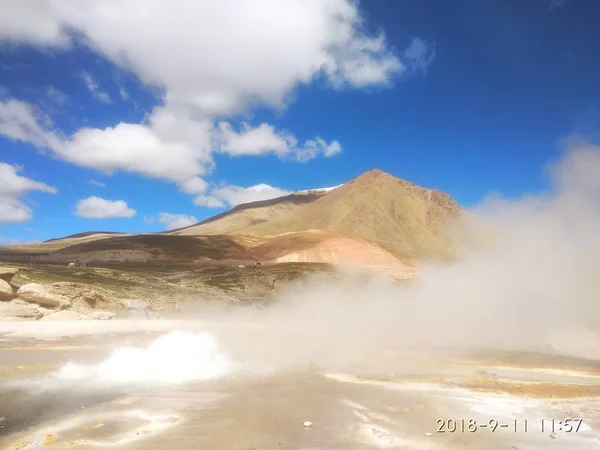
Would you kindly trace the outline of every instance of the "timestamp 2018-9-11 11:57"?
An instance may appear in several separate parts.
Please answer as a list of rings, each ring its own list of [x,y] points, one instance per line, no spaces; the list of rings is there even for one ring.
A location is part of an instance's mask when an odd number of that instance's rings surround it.
[[[490,419],[486,421],[479,421],[475,419],[466,419],[462,418],[456,419],[452,418],[444,419],[440,418],[436,420],[437,426],[436,433],[473,433],[480,430],[484,430],[494,432],[505,430],[509,432],[517,433],[521,432],[526,433],[530,432],[551,433],[576,433],[580,431],[584,419],[578,418],[550,419],[518,419],[504,420]]]

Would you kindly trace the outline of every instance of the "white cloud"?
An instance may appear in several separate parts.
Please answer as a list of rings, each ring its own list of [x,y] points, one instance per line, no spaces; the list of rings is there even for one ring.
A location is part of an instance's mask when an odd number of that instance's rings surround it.
[[[108,94],[100,89],[98,85],[92,76],[88,72],[84,71],[81,74],[81,78],[82,78],[86,86],[91,93],[93,97],[94,97],[98,100],[103,103],[112,103],[112,100]]]
[[[136,216],[136,211],[130,208],[125,201],[121,200],[113,201],[94,196],[77,201],[75,210],[75,214],[79,217],[97,219],[114,218],[119,217],[130,218]]]
[[[38,147],[57,148],[61,145],[61,138],[56,134],[42,125],[51,122],[48,117],[30,104],[16,100],[7,100],[3,102],[0,100],[0,134],[14,140],[28,142]]]
[[[64,28],[64,23],[61,18],[54,3],[49,1],[27,0],[21,0],[16,2],[4,1],[0,3],[0,36],[10,42],[31,44],[43,46],[64,47],[69,45],[70,38]]]
[[[85,43],[119,65],[136,73],[143,82],[165,89],[168,103],[193,104],[211,115],[229,113],[255,101],[278,106],[282,104],[287,93],[298,83],[307,83],[323,72],[332,82],[358,86],[386,83],[394,73],[404,69],[399,60],[388,48],[384,34],[372,36],[364,32],[363,19],[355,2],[348,0],[256,0],[251,3],[241,0],[217,0],[198,2],[172,0],[166,13],[163,2],[156,0],[106,0],[95,2],[66,1],[49,1],[50,7],[41,8],[47,22],[62,27],[62,35],[49,34],[45,44],[62,46],[69,37],[67,26],[86,36]],[[0,31],[2,35],[31,42],[40,33],[21,11],[5,2],[0,13],[13,21],[19,32]],[[160,34],[155,32],[157,25],[161,30]]]
[[[288,157],[304,162],[319,156],[330,157],[342,151],[339,141],[328,143],[319,137],[305,141],[302,145],[298,145],[297,139],[289,132],[277,130],[267,123],[255,128],[245,124],[240,132],[236,132],[229,123],[220,122],[218,131],[212,130],[210,121],[195,122],[185,117],[174,114],[164,108],[156,108],[147,125],[121,123],[103,130],[91,128],[81,128],[69,140],[43,126],[37,118],[43,115],[29,104],[14,100],[0,102],[0,133],[12,139],[30,142],[40,147],[49,147],[61,158],[74,164],[99,170],[107,174],[122,170],[177,183],[182,191],[196,195],[205,193],[207,183],[197,175],[204,175],[213,165],[212,154],[214,150],[233,155],[256,155],[271,153],[283,158]]]
[[[196,195],[203,195],[200,178],[213,168],[213,141],[221,145],[216,150],[231,154],[259,155],[269,153],[303,162],[318,156],[328,157],[342,151],[338,141],[327,142],[318,136],[299,145],[292,133],[275,129],[272,125],[245,126],[237,133],[225,121],[215,129],[215,120],[235,117],[258,105],[283,108],[293,89],[321,77],[335,87],[355,88],[389,84],[395,75],[407,69],[389,45],[383,32],[372,34],[367,32],[363,17],[355,0],[206,0],[199,2],[172,0],[167,4],[158,0],[101,0],[90,2],[75,0],[21,0],[17,2],[0,1],[0,39],[68,50],[73,39],[86,46],[137,77],[142,83],[160,92],[162,103],[141,124],[121,123],[102,129],[84,128],[65,138],[40,124],[40,115],[29,105],[11,100],[0,105],[0,134],[51,149],[59,157],[71,163],[109,173],[122,170],[177,183],[183,191]],[[83,73],[83,78],[91,92],[102,100],[102,93],[90,73]]]
[[[371,85],[384,85],[389,84],[392,74],[404,71],[406,68],[404,64],[388,50],[384,34],[380,33],[376,38],[358,34],[343,40],[340,47],[333,46],[337,50],[332,52],[324,68],[333,84],[338,88],[344,86],[363,87]]]
[[[182,228],[192,225],[198,222],[197,217],[180,214],[172,214],[163,212],[159,214],[158,218],[158,222],[164,226],[165,230],[170,230]]]
[[[278,131],[271,125],[264,123],[254,128],[246,123],[242,123],[242,129],[238,132],[234,131],[230,123],[220,122],[218,126],[218,132],[214,133],[215,147],[218,151],[234,156],[247,155],[260,155],[272,153],[280,157],[290,157],[304,163],[321,155],[328,157],[334,156],[342,151],[341,144],[337,141],[327,142],[319,137],[307,141],[302,145],[298,147],[298,141],[294,135],[286,131]]]
[[[155,222],[155,218],[152,216],[145,216],[144,215],[143,220],[146,224],[151,224]]]
[[[28,191],[40,191],[55,194],[56,193],[56,189],[44,183],[40,182],[18,175],[19,168],[6,163],[0,162],[0,179],[3,181],[0,184],[0,196],[18,196],[23,194]]]
[[[204,174],[212,165],[210,142],[211,122],[198,123],[165,111],[163,107],[156,109],[148,125],[122,123],[105,129],[82,128],[68,139],[42,125],[49,120],[39,111],[31,105],[17,100],[8,100],[0,103],[0,134],[15,140],[29,142],[41,148],[49,148],[62,159],[80,166],[96,169],[107,174],[122,170],[178,183],[185,192],[196,194],[203,192],[202,185],[203,181],[197,176]]]
[[[413,38],[408,48],[405,50],[404,55],[408,65],[412,71],[426,74],[428,69],[435,57],[435,50],[421,38]]]
[[[24,222],[30,220],[32,216],[32,212],[30,208],[20,200],[21,196],[30,191],[39,191],[53,194],[57,192],[55,188],[41,182],[37,181],[18,175],[19,168],[6,163],[0,162],[0,192],[0,223],[5,222]]]
[[[126,89],[121,87],[120,89],[119,87],[119,94],[122,100],[125,100],[129,99],[130,96],[127,90]]]
[[[46,96],[47,96],[52,100],[58,104],[63,104],[68,103],[70,99],[68,95],[53,86],[49,86],[46,91]]]
[[[249,187],[243,187],[232,185],[226,185],[212,189],[208,195],[202,195],[198,196],[194,199],[194,203],[200,206],[215,207],[223,207],[228,206],[233,207],[243,203],[247,203],[257,201],[275,198],[291,194],[292,192],[265,184],[259,184]]]
[[[317,138],[306,141],[301,148],[295,150],[296,159],[301,162],[308,161],[322,155],[327,158],[332,157],[342,152],[341,144],[336,140],[327,143],[324,139],[317,137]]]
[[[107,186],[103,183],[93,179],[91,179],[90,181],[89,179],[89,184],[94,186],[97,187],[103,188]]]
[[[25,222],[31,219],[33,214],[29,207],[18,199],[10,197],[0,197],[0,223],[11,222]]]
[[[199,195],[194,198],[194,203],[198,206],[204,206],[212,208],[222,208],[226,206],[225,202],[221,199],[214,197],[210,195]]]
[[[205,192],[209,184],[204,180],[198,177],[192,177],[178,184],[180,188],[184,192],[191,194],[201,194]]]

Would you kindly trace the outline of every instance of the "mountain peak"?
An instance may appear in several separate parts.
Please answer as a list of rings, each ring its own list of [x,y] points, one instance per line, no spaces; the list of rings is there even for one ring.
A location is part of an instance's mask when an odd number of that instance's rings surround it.
[[[359,175],[346,184],[352,184],[356,186],[371,185],[385,183],[392,183],[405,182],[405,181],[395,176],[380,169],[374,168]]]
[[[376,168],[373,168],[368,170],[359,176],[358,178],[363,177],[378,177],[387,176],[392,177],[394,176],[380,169]]]

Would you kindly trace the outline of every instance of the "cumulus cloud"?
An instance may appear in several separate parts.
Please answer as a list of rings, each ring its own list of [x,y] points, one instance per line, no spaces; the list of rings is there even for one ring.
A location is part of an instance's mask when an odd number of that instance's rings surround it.
[[[51,149],[60,158],[80,166],[96,169],[106,174],[121,170],[177,183],[182,191],[194,195],[204,194],[208,184],[198,175],[203,175],[213,166],[212,153],[217,151],[235,156],[246,155],[274,154],[282,158],[289,158],[302,162],[321,156],[330,157],[342,152],[341,144],[337,141],[327,142],[319,137],[305,141],[301,146],[291,133],[278,131],[267,123],[255,128],[245,124],[240,132],[236,132],[229,123],[220,122],[217,130],[213,130],[210,121],[196,122],[184,116],[180,116],[162,107],[156,108],[148,124],[134,124],[122,123],[105,129],[81,128],[68,139],[44,126],[45,116],[31,105],[17,100],[0,101],[0,133],[10,138],[31,143],[39,147]]]
[[[165,230],[170,230],[182,228],[192,225],[198,222],[198,219],[195,217],[182,214],[172,214],[163,212],[158,215],[158,222],[164,226]]]
[[[422,38],[413,38],[410,44],[404,53],[404,56],[408,66],[413,72],[417,72],[422,74],[426,74],[429,67],[432,63],[435,57],[435,51],[431,44],[426,43]]]
[[[9,42],[30,44],[34,45],[58,47],[67,47],[70,42],[70,37],[64,28],[64,24],[57,10],[56,5],[48,1],[25,0],[16,2],[1,2],[0,7],[0,36]]]
[[[291,132],[277,130],[270,124],[243,125],[239,132],[226,122],[215,125],[215,119],[226,120],[257,106],[282,108],[295,87],[323,77],[335,87],[356,88],[389,84],[395,75],[407,69],[382,33],[370,34],[356,2],[352,0],[259,0],[248,2],[243,0],[171,1],[166,15],[164,3],[157,0],[47,1],[24,0],[19,2],[0,2],[0,40],[37,45],[67,51],[75,40],[108,59],[160,93],[161,104],[151,112],[143,123],[118,123],[104,129],[82,128],[66,139],[41,124],[39,114],[29,105],[10,100],[10,115],[0,113],[0,134],[52,150],[59,157],[71,163],[109,173],[122,170],[177,183],[181,189],[194,195],[205,195],[198,180],[214,167],[212,155],[215,150],[234,155],[261,155],[267,153],[300,161],[336,155],[342,148],[341,143],[316,137],[299,144]],[[90,74],[85,72],[82,76],[90,91],[101,100],[108,101]]]
[[[95,219],[118,218],[131,218],[136,215],[136,211],[128,206],[126,202],[122,200],[111,201],[100,197],[93,196],[78,201],[75,208],[75,213],[78,217]]]
[[[20,200],[21,196],[30,191],[39,191],[53,194],[57,192],[55,188],[41,182],[37,181],[18,175],[19,168],[3,162],[0,162],[0,192],[0,223],[5,222],[24,222],[30,220],[32,216],[32,212],[30,208]]]
[[[264,123],[254,128],[244,122],[239,132],[234,131],[230,123],[220,122],[218,126],[218,133],[215,133],[215,146],[219,151],[233,156],[250,155],[261,155],[271,153],[283,158],[290,157],[304,163],[321,155],[328,157],[334,156],[342,151],[341,144],[335,140],[329,143],[320,137],[305,141],[303,145],[298,145],[298,141],[292,133],[285,131],[278,131],[271,125]]]
[[[50,119],[38,109],[27,103],[16,100],[10,99],[5,101],[0,101],[0,134],[14,140],[28,142],[38,147],[55,149],[61,147],[61,138],[54,132],[48,129],[47,124],[51,123]]]
[[[68,139],[44,125],[50,120],[33,106],[25,102],[14,100],[0,102],[0,134],[12,139],[30,143],[41,148],[49,148],[62,159],[80,166],[96,169],[108,174],[121,170],[179,183],[186,192],[194,194],[202,192],[201,186],[203,181],[196,176],[203,173],[211,164],[210,147],[210,123],[205,123],[205,129],[198,124],[171,114],[163,110],[154,114],[149,125],[144,125],[123,123],[104,129],[82,128]],[[191,141],[195,142],[199,147],[192,147]]]
[[[84,71],[81,73],[81,77],[92,96],[98,100],[103,103],[112,103],[111,97],[105,92],[100,89],[97,83],[93,77],[88,73],[88,72]]]
[[[305,83],[322,73],[337,83],[361,86],[388,82],[393,73],[403,70],[403,65],[389,48],[384,34],[370,35],[365,31],[364,20],[355,2],[348,0],[309,0],[302,2],[291,0],[258,0],[250,4],[242,0],[217,0],[198,2],[176,0],[169,3],[169,14],[165,14],[164,3],[157,1],[134,0],[127,2],[104,0],[100,2],[46,1],[41,7],[31,0],[26,0],[18,6],[3,1],[0,12],[7,23],[0,30],[0,36],[6,39],[63,48],[73,37],[72,29],[86,36],[84,43],[119,65],[133,71],[143,82],[165,88],[170,102],[191,103],[215,114],[225,114],[255,101],[272,105],[281,105],[290,89],[298,83]],[[154,31],[159,23],[162,32],[158,35]]]
[[[243,203],[247,203],[257,201],[275,198],[291,194],[292,192],[261,183],[250,187],[243,187],[232,185],[226,185],[212,189],[208,195],[199,195],[194,199],[194,203],[200,206],[214,207],[219,208],[228,206],[233,207]]]

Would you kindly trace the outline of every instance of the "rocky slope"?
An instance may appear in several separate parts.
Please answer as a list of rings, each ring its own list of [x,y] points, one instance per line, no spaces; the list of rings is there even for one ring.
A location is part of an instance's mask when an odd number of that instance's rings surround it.
[[[378,244],[399,254],[409,257],[447,256],[451,254],[451,245],[444,228],[450,220],[458,215],[460,209],[457,203],[448,195],[440,191],[423,188],[378,170],[371,170],[288,215],[246,228],[244,233],[262,235],[276,235],[282,233],[315,229],[333,231],[360,238]]]
[[[191,235],[204,234],[224,234],[262,237],[264,243],[273,237],[298,233],[293,240],[297,246],[305,238],[305,248],[321,240],[302,232],[318,230],[336,233],[343,238],[355,238],[375,244],[399,257],[407,259],[434,257],[447,257],[452,255],[452,244],[446,232],[447,224],[459,215],[460,207],[451,197],[443,192],[424,188],[381,171],[375,168],[334,189],[320,192],[313,190],[311,195],[294,195],[268,201],[252,203],[174,233]],[[297,250],[291,247],[290,253]]]
[[[313,274],[336,277],[328,264],[302,264],[286,263],[267,266],[253,266],[207,263],[126,263],[108,264],[103,267],[74,267],[46,264],[8,266],[0,264],[0,321],[27,320],[61,320],[127,318],[147,318],[179,316],[208,303],[249,305],[269,303],[285,283]]]

